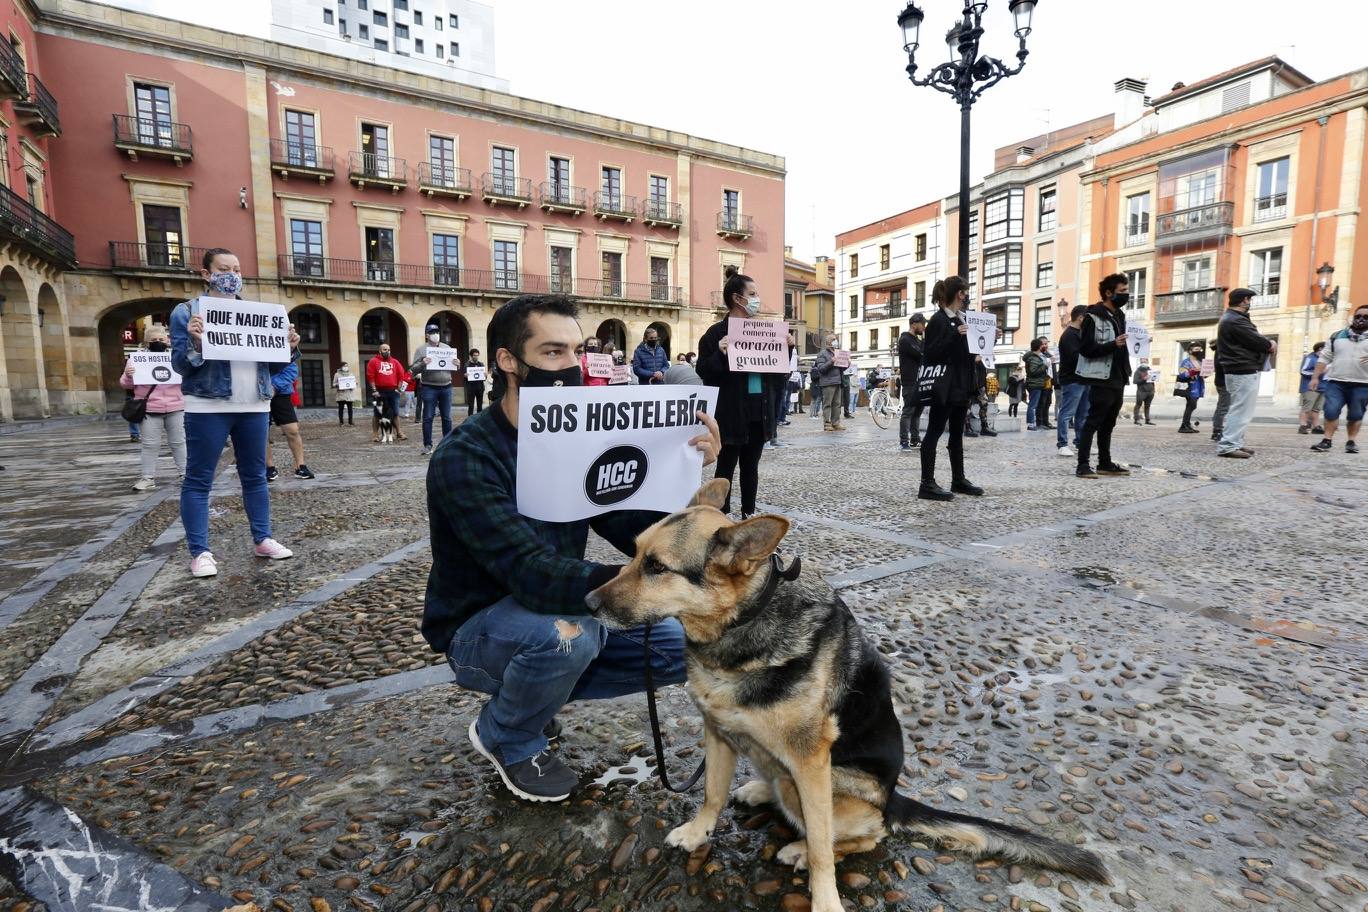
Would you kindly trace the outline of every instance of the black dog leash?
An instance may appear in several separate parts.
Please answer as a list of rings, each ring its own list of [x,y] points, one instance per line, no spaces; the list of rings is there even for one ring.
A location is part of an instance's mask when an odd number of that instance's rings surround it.
[[[648,712],[657,763],[657,772],[661,783],[666,790],[676,793],[686,793],[694,788],[705,772],[706,757],[697,767],[681,787],[672,785],[667,774],[663,738],[660,728],[650,652],[650,633],[653,625],[647,624],[643,634],[644,660],[644,674],[648,706]],[[781,580],[791,581],[798,578],[801,568],[801,558],[797,556],[788,568],[782,568],[778,554],[771,555],[773,571],[756,604],[757,609],[763,607],[773,596]]]

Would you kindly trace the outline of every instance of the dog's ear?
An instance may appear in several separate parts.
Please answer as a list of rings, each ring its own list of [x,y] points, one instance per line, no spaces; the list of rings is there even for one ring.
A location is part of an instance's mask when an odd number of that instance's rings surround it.
[[[727,567],[732,573],[749,571],[754,563],[767,559],[778,547],[790,527],[790,523],[786,518],[768,514],[754,517],[737,524],[723,527],[714,534],[714,540],[717,546],[712,559]]]
[[[730,488],[730,483],[729,479],[714,478],[703,485],[696,493],[689,503],[688,507],[707,506],[720,510],[726,499]]]

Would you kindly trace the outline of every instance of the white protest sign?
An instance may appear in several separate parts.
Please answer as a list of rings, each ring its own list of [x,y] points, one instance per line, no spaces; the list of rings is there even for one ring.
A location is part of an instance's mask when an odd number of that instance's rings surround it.
[[[716,387],[640,385],[612,389],[604,387],[527,388],[520,391],[516,491],[518,512],[530,518],[550,522],[571,522],[618,510],[653,510],[669,512],[684,508],[699,486],[703,455],[687,442],[705,431],[695,413],[716,411]]]
[[[991,368],[995,366],[993,355],[998,329],[996,314],[980,311],[965,312],[963,317],[967,328],[968,345],[971,354],[981,356],[986,367]]]
[[[851,364],[850,353],[846,350],[841,349],[834,352],[833,365],[839,368],[849,368]]]
[[[886,380],[891,378],[893,374],[892,367],[878,367],[876,373],[877,378],[880,380]]]
[[[788,324],[781,320],[767,320],[730,317],[728,322],[727,349],[730,368],[734,371],[789,374],[790,370],[787,349]]]
[[[274,363],[290,362],[289,323],[286,308],[282,305],[212,297],[199,297],[192,312],[203,318],[204,326],[201,348],[204,360],[232,360]]]
[[[483,366],[468,366],[465,371],[465,377],[467,382],[483,382],[486,377],[486,368]]]
[[[455,350],[449,347],[428,345],[424,355],[428,359],[425,364],[425,368],[436,371],[447,371],[459,369],[459,359]]]
[[[1131,356],[1136,359],[1149,359],[1151,350],[1151,337],[1148,328],[1139,324],[1127,324],[1126,330],[1127,338],[1127,343]]]
[[[626,365],[613,364],[609,380],[609,385],[630,384],[630,368]]]
[[[588,377],[608,379],[613,376],[613,359],[611,355],[600,353],[586,353],[586,362]]]
[[[1214,357],[1205,357],[1202,361],[1200,367],[1200,373],[1203,378],[1214,376],[1215,371],[1215,362]]]
[[[138,351],[130,353],[129,360],[134,369],[133,378],[134,385],[177,384],[182,383],[182,377],[171,367],[171,354],[162,352]]]
[[[338,376],[336,380],[336,386],[339,391],[353,390],[357,388],[357,377],[348,375],[350,376]]]

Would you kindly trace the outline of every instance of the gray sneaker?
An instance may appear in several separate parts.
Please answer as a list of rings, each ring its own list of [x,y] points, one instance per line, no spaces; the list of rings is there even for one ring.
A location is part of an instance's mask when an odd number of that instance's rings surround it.
[[[507,766],[496,756],[497,748],[493,751],[486,748],[479,739],[476,720],[472,720],[468,733],[471,742],[478,752],[491,761],[503,782],[512,793],[525,800],[535,802],[554,802],[566,799],[578,784],[578,776],[555,755],[545,750],[530,758]]]

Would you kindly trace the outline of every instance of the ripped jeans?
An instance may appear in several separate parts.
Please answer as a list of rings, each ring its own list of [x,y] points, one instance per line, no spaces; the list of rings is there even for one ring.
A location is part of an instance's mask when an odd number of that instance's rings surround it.
[[[542,730],[566,702],[585,699],[607,699],[644,691],[642,628],[610,629],[591,617],[546,615],[528,611],[510,596],[475,614],[458,629],[448,646],[447,657],[460,686],[492,695],[481,710],[478,722],[480,741],[508,766],[534,756],[548,746]],[[674,618],[655,624],[651,632],[651,667],[657,687],[685,682],[684,630]]]

